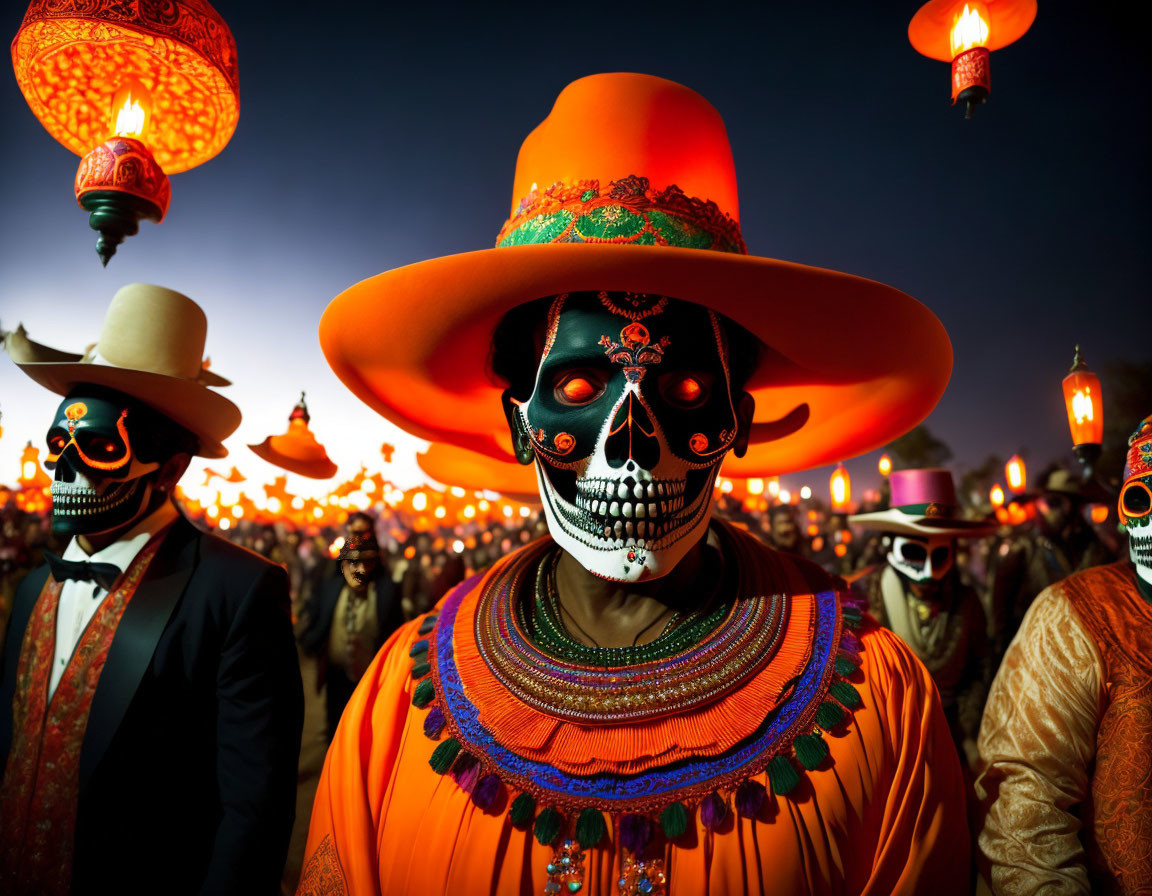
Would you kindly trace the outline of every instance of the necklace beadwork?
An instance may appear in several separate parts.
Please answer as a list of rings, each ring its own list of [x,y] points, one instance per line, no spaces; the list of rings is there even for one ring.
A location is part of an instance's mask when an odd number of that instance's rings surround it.
[[[542,539],[509,557],[486,576],[465,581],[419,627],[420,638],[411,648],[414,706],[427,709],[423,732],[437,743],[428,762],[435,773],[450,775],[480,809],[489,809],[506,790],[510,824],[557,848],[546,870],[546,893],[581,891],[587,852],[606,842],[621,849],[617,885],[621,894],[660,894],[666,890],[665,849],[688,831],[694,812],[706,832],[716,831],[730,812],[754,819],[771,792],[784,798],[829,756],[823,732],[844,725],[861,698],[847,678],[858,670],[860,643],[849,629],[861,623],[861,608],[851,596],[829,591],[807,596],[793,608],[793,596],[751,575],[764,551],[746,536],[719,525],[714,527],[728,568],[739,572],[714,595],[646,644],[617,648],[588,647],[563,631],[548,583],[557,555],[551,539]],[[641,723],[649,730],[727,706],[781,673],[771,663],[803,614],[810,649],[798,673],[779,681],[773,701],[754,700],[763,717],[708,754],[690,752],[623,768],[597,759],[598,766],[576,769],[581,738],[608,736]],[[573,755],[562,761],[532,749],[535,731],[560,730]]]

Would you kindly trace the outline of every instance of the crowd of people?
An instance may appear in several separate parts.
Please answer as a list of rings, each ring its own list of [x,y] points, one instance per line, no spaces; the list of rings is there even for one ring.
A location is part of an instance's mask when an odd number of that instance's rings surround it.
[[[866,517],[889,509],[887,487],[881,501],[863,505],[856,516],[831,511],[819,500],[769,504],[768,509],[746,510],[744,503],[717,492],[716,515],[753,534],[772,549],[806,560],[847,581],[866,598],[876,618],[902,635],[933,673],[948,712],[961,756],[972,762],[986,691],[1029,606],[1039,593],[1071,573],[1122,559],[1127,547],[1111,520],[1099,525],[1090,518],[1091,501],[1099,498],[1099,486],[1053,463],[1041,476],[1040,488],[1015,499],[1034,506],[1028,522],[1004,526],[980,519],[978,507],[962,511],[973,531],[949,530],[956,540],[945,566],[906,594],[907,600],[939,632],[923,638],[893,622],[897,615],[883,602],[878,575],[891,555],[891,532],[869,523]],[[453,586],[549,531],[542,510],[512,525],[477,522],[415,532],[408,514],[379,504],[372,512],[351,512],[342,527],[300,530],[283,523],[269,525],[243,520],[219,535],[284,567],[290,579],[294,628],[303,652],[317,660],[317,688],[325,694],[329,738],[354,687],[385,639],[403,622],[429,612]],[[42,562],[43,550],[60,551],[47,514],[22,512],[12,503],[0,509],[0,637],[20,578]],[[343,591],[370,593],[373,612],[368,620],[353,620],[340,600]]]

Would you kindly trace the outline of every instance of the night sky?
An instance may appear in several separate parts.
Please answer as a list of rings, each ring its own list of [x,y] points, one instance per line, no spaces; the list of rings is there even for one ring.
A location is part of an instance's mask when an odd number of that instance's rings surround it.
[[[1059,385],[1078,341],[1090,366],[1149,359],[1150,62],[1148,16],[1141,3],[1041,3],[1037,21],[1019,42],[992,54],[992,100],[970,121],[949,104],[949,67],[914,52],[905,33],[917,3],[539,4],[515,9],[391,3],[298,4],[221,1],[215,4],[235,34],[240,61],[241,117],[234,138],[215,160],[172,178],[173,204],[162,226],[146,222],[103,270],[94,252],[95,238],[71,191],[78,158],[55,142],[31,115],[11,72],[1,80],[0,325],[24,322],[32,339],[73,352],[96,340],[107,303],[119,285],[150,281],[187,293],[207,311],[212,368],[235,382],[225,392],[245,413],[227,460],[261,483],[279,474],[243,446],[282,431],[300,389],[307,389],[314,430],[344,474],[378,462],[381,441],[399,447],[390,475],[403,485],[420,477],[412,458],[421,443],[400,433],[346,392],[324,362],[315,332],[329,299],[364,277],[421,259],[490,246],[507,215],[516,150],[568,82],[599,71],[638,71],[676,80],[702,93],[722,113],[735,154],[743,234],[752,253],[851,272],[892,284],[924,302],[943,320],[956,352],[951,384],[926,424],[955,450],[954,470],[1022,449],[1037,464],[1070,450]],[[28,438],[40,446],[58,400],[0,358],[0,482],[15,482],[19,452]],[[875,483],[875,453],[848,465],[856,483]],[[5,35],[15,36],[25,4],[12,0],[0,15]],[[826,495],[828,470],[785,477],[785,486],[809,483]],[[328,487],[289,477],[303,494]]]

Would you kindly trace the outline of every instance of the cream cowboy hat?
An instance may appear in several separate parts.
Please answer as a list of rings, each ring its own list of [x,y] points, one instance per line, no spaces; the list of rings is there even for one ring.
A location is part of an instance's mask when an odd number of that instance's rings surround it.
[[[221,442],[239,427],[242,413],[234,403],[206,387],[228,385],[230,381],[209,371],[203,358],[208,323],[202,309],[188,297],[160,286],[140,283],[125,285],[115,294],[107,311],[99,340],[82,355],[56,350],[28,339],[22,324],[5,336],[4,345],[10,357],[29,377],[58,395],[67,395],[78,383],[104,386],[134,397],[199,437],[199,456],[218,458],[228,454]]]

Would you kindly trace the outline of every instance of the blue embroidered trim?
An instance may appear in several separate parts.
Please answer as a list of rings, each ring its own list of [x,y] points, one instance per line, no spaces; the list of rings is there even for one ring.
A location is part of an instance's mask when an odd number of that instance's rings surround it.
[[[685,762],[631,776],[600,774],[588,776],[574,776],[547,764],[526,759],[500,746],[479,721],[477,708],[466,698],[453,658],[453,632],[458,610],[466,590],[460,587],[445,602],[437,622],[435,642],[441,702],[457,728],[466,748],[482,757],[495,768],[529,780],[542,789],[586,801],[629,802],[669,798],[671,792],[706,785],[711,780],[731,775],[742,767],[780,752],[780,742],[804,713],[813,714],[826,693],[838,643],[839,602],[836,591],[817,592],[812,655],[786,703],[765,721],[765,726],[742,745],[723,755]]]

